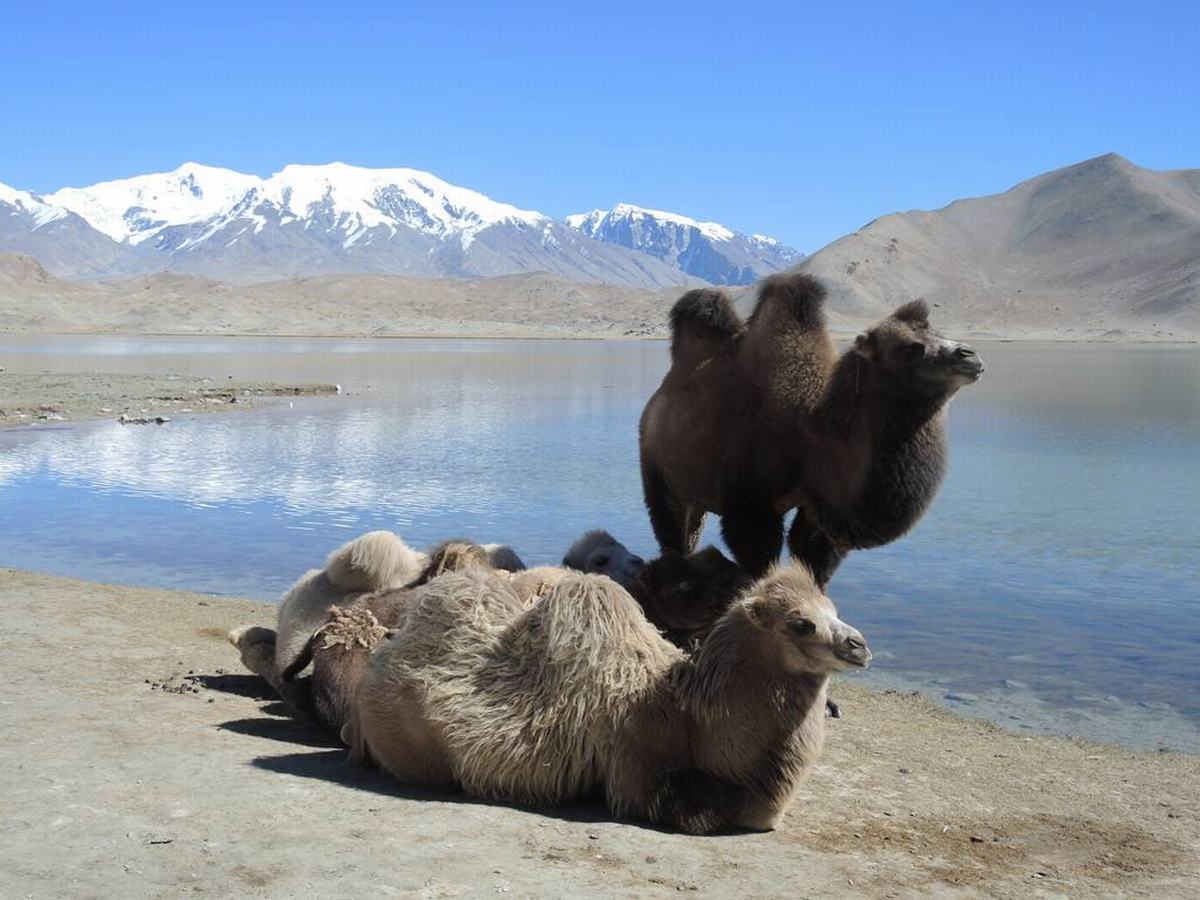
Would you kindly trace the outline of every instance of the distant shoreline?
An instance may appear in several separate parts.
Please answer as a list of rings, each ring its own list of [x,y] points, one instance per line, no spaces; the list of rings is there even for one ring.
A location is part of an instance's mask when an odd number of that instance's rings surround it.
[[[661,333],[635,334],[619,334],[608,332],[557,332],[550,330],[533,330],[527,333],[515,333],[511,331],[454,331],[450,330],[410,331],[391,333],[348,332],[344,333],[267,331],[164,331],[90,330],[68,331],[58,329],[45,331],[25,330],[0,330],[0,339],[8,337],[87,337],[240,339],[321,340],[386,340],[404,341],[431,340],[492,341],[667,342],[671,338],[664,328]],[[1035,333],[1001,337],[985,333],[976,333],[951,329],[941,329],[959,339],[990,343],[1036,343],[1194,346],[1200,343],[1200,338],[1156,337],[1142,334],[1127,336],[1072,336],[1055,333]],[[830,329],[831,338],[839,342],[848,342],[855,337],[857,331]],[[514,330],[526,327],[513,324]]]

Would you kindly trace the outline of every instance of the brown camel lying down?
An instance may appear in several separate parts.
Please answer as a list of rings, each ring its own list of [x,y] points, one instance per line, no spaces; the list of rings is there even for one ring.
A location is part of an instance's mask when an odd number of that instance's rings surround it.
[[[444,575],[413,591],[392,627],[392,636],[377,647],[358,689],[343,737],[357,758],[370,758],[405,783],[442,787],[460,786],[470,794],[525,803],[558,803],[602,788],[613,814],[641,818],[700,834],[728,828],[773,829],[820,752],[823,740],[826,685],[831,672],[865,666],[871,656],[860,633],[845,624],[802,566],[788,566],[755,583],[719,618],[693,658],[667,642],[647,620],[634,598],[609,578],[578,574],[564,577],[529,609],[507,579],[479,570]]]

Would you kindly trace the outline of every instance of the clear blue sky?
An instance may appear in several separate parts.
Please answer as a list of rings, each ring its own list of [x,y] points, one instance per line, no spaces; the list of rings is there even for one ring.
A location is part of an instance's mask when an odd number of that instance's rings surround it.
[[[1038,173],[1112,150],[1150,168],[1200,167],[1200,2],[1017,2],[853,3],[500,2],[184,3],[89,3],[6,3],[0,21],[0,182],[36,191],[173,168],[188,159],[266,175],[291,162],[416,166],[501,199],[558,216],[623,201],[714,219],[738,229],[772,234],[807,252],[887,211],[940,206],[957,197],[995,192]]]

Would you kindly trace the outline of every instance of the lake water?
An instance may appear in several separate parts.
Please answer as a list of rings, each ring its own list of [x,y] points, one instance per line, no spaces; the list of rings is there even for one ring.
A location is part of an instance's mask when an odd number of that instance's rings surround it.
[[[334,546],[365,530],[388,527],[418,546],[455,535],[511,543],[529,564],[557,562],[570,542],[587,528],[604,527],[644,556],[656,551],[641,501],[635,422],[666,368],[667,347],[660,342],[364,341],[245,339],[0,337],[0,365],[23,370],[184,373],[244,379],[340,382],[346,394],[252,413],[175,418],[167,427],[124,427],[112,422],[0,430],[0,564],[99,580],[275,599]],[[829,588],[844,617],[867,634],[878,660],[866,678],[879,685],[921,690],[948,706],[1014,727],[1078,734],[1137,745],[1200,751],[1200,479],[1200,351],[1192,347],[1059,344],[983,344],[988,373],[952,401],[951,470],[931,512],[909,536],[886,547],[852,554]]]

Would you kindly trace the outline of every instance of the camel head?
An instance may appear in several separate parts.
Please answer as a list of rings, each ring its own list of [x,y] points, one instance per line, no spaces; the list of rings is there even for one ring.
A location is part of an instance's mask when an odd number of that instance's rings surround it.
[[[564,557],[562,566],[586,573],[605,575],[630,591],[635,587],[638,575],[646,563],[643,559],[630,551],[607,532],[602,530],[594,530],[586,533],[573,544]]]
[[[446,573],[474,569],[488,570],[493,568],[490,557],[485,548],[467,540],[453,539],[444,542],[431,550],[424,570],[418,578],[410,584],[414,587],[425,584]]]
[[[865,363],[877,368],[887,375],[887,381],[905,392],[926,393],[951,393],[979,379],[985,369],[982,360],[971,345],[944,338],[930,327],[928,306],[922,299],[905,304],[856,338],[854,351]]]
[[[710,546],[687,557],[670,550],[645,565],[638,574],[639,591],[633,594],[656,611],[661,624],[680,629],[700,629],[709,627],[752,582],[752,578],[714,546]]]
[[[784,670],[794,673],[828,674],[867,666],[872,656],[863,634],[838,618],[834,604],[816,586],[807,568],[794,564],[775,569],[749,589],[739,605],[758,630],[763,657],[776,659]]]

